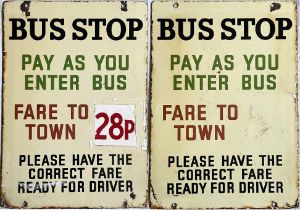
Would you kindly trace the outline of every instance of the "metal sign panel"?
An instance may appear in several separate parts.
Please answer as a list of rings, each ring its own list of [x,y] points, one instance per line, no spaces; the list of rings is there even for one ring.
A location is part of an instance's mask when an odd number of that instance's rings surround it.
[[[200,2],[194,1],[155,1],[152,5],[152,67],[151,144],[151,207],[156,208],[289,208],[298,205],[297,134],[297,98],[296,5],[294,1],[279,1],[275,3],[268,1],[235,1]]]
[[[145,2],[49,2],[12,1],[4,3],[3,8],[4,19],[3,24],[4,45],[3,52],[3,104],[2,169],[1,198],[2,206],[39,208],[44,207],[92,207],[96,208],[135,207],[143,207],[147,205],[147,181],[146,98],[146,68],[147,24],[146,20],[147,8]]]

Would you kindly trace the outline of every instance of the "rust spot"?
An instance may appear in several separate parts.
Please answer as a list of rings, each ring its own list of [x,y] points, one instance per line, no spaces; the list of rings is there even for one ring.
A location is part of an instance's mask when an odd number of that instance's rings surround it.
[[[128,10],[127,5],[127,1],[120,1],[121,3],[121,11],[127,12]]]
[[[151,206],[151,209],[166,209],[166,208],[160,205],[151,204],[150,208]]]
[[[272,12],[276,10],[279,10],[281,8],[281,4],[279,3],[277,3],[273,2],[275,3],[271,3],[270,8],[270,12]]]
[[[128,203],[126,199],[125,199],[122,204],[122,208],[128,208]]]
[[[294,204],[292,204],[286,203],[284,207],[282,208],[298,208],[299,207],[299,203],[298,198],[297,198]]]
[[[30,3],[32,2],[28,1],[24,1],[20,6],[20,8],[22,12],[23,13],[24,13],[26,17],[30,16],[29,7],[30,9]]]
[[[28,202],[26,201],[24,201],[22,207],[23,208],[28,207]]]
[[[149,203],[150,209],[164,209],[166,208],[160,205],[157,205],[157,203],[153,203],[152,197],[157,201],[157,198],[152,185],[150,184],[149,188],[150,188],[152,196],[149,196],[151,198]],[[151,181],[150,182],[151,184]]]
[[[3,192],[0,198],[0,206],[5,208],[9,206],[9,203],[6,198]]]
[[[289,204],[287,203],[284,205],[288,208],[292,208],[293,207]]]
[[[174,7],[175,9],[179,7],[179,3],[177,2],[176,1],[173,5],[173,9]]]
[[[173,203],[171,206],[172,209],[177,209],[177,203]]]
[[[247,205],[240,207],[243,209],[255,209],[255,207]]]
[[[15,208],[13,209],[22,208],[19,206],[13,205],[8,199],[6,196],[6,195],[3,191],[3,189],[1,189],[2,193],[1,191],[0,200],[0,206],[6,208]]]
[[[136,197],[136,194],[133,193],[135,192],[131,192],[130,194],[130,198],[133,199],[137,198]]]
[[[157,200],[157,198],[152,185],[150,186],[152,195],[155,200]]]
[[[148,190],[146,190],[146,194],[144,203],[142,204],[143,208],[149,207],[149,201],[150,203]]]
[[[277,208],[278,206],[277,202],[273,201],[271,201],[271,207],[273,208]]]

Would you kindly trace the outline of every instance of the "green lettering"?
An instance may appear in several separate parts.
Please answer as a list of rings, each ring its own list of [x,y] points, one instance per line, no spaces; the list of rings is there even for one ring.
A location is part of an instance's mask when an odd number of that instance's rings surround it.
[[[173,75],[173,90],[181,90],[181,87],[178,87],[178,85],[182,84],[182,81],[178,80],[183,77],[180,75]]]
[[[178,55],[171,55],[171,60],[170,58],[171,62],[171,64],[170,64],[171,66],[171,70],[174,70],[174,66],[178,64],[179,64],[180,60],[180,56]]]

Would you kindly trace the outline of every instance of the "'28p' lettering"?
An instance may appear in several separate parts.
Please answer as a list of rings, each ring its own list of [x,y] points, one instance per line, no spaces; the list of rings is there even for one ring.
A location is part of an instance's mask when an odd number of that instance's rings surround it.
[[[95,138],[97,140],[107,140],[107,135],[102,132],[108,125],[110,121],[111,124],[108,130],[108,134],[112,140],[118,140],[122,139],[127,140],[129,139],[129,134],[134,132],[135,128],[135,123],[131,120],[124,120],[121,114],[117,113],[114,113],[109,117],[107,113],[101,112],[95,116],[98,121],[102,118],[104,119],[103,123],[98,127],[96,131]]]

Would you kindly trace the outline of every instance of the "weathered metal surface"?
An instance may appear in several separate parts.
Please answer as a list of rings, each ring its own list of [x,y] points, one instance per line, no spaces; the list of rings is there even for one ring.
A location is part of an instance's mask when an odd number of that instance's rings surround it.
[[[152,49],[151,56],[152,68],[151,111],[151,183],[150,204],[152,208],[291,208],[298,206],[297,129],[297,61],[296,38],[296,5],[294,1],[250,1],[212,1],[155,1],[152,5]],[[286,30],[280,36],[278,22],[280,18],[284,18]],[[254,54],[253,61],[257,60],[258,65],[251,64],[248,69],[244,55],[248,58]],[[238,23],[238,18],[253,18],[254,22],[248,24]],[[225,106],[223,120],[221,117],[220,104]],[[273,65],[277,54],[278,67]],[[275,31],[272,37],[270,30],[273,26]],[[179,25],[184,28],[180,36]],[[263,89],[260,82],[263,76],[264,82]],[[206,125],[210,136],[204,132]],[[251,78],[251,84],[247,82],[245,78]],[[214,79],[207,80],[209,74]],[[244,35],[248,28],[250,33]],[[263,65],[262,59],[266,59]],[[231,114],[227,114],[231,108]]]
[[[148,199],[146,104],[146,86],[147,8],[145,2],[117,2],[101,1],[67,2],[13,1],[3,3],[3,26],[4,44],[3,48],[2,141],[1,206],[15,208],[115,208],[146,207]],[[33,21],[45,21],[45,36],[36,41],[32,38],[34,34],[39,37],[42,35],[42,23]],[[50,75],[60,76],[65,75],[63,79],[43,82],[44,76],[48,79]],[[61,128],[66,129],[59,134],[53,131]],[[104,19],[96,26],[96,18]],[[125,28],[125,36],[122,35],[120,27]],[[13,27],[13,19],[19,20]],[[27,25],[22,30],[22,21]],[[102,65],[99,59],[104,55]],[[51,124],[58,127],[49,128]],[[18,31],[14,36],[13,30]],[[117,18],[114,23],[109,22]],[[73,81],[69,80],[73,74]],[[51,103],[55,108],[50,108]],[[98,62],[94,56],[98,56]],[[105,29],[112,27],[109,31]],[[59,40],[49,40],[54,38]]]

